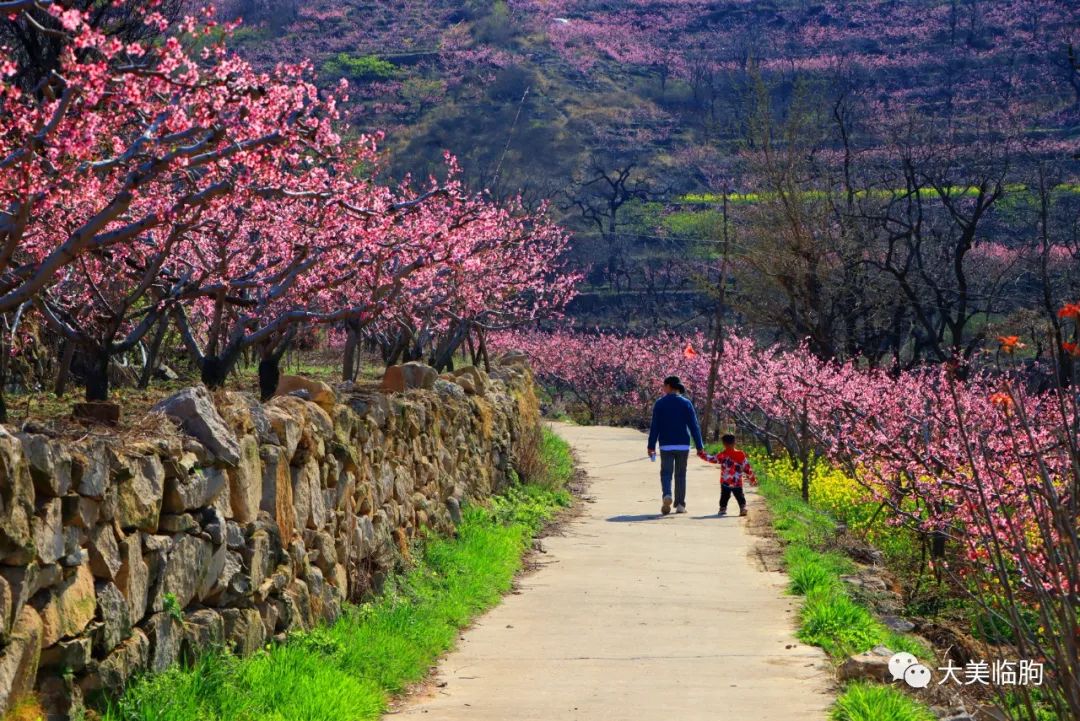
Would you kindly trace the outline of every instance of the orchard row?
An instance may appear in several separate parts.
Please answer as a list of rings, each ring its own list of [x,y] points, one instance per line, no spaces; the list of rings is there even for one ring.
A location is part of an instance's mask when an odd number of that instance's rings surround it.
[[[20,0],[0,3],[0,9],[33,30],[45,12],[51,25],[43,35],[59,45],[56,64],[29,88],[15,55],[4,53],[0,71],[0,311],[8,320],[5,353],[21,342],[20,326],[31,314],[93,360],[86,387],[90,401],[107,398],[110,358],[149,344],[168,329],[178,333],[206,383],[219,386],[240,357],[251,350],[272,364],[305,327],[335,325],[351,334],[404,336],[446,355],[474,331],[558,311],[571,296],[574,278],[559,271],[567,236],[547,219],[545,207],[529,211],[517,201],[498,202],[464,188],[454,159],[448,156],[443,177],[391,184],[380,180],[379,136],[344,137],[337,108],[347,99],[345,83],[331,93],[318,91],[307,64],[282,64],[263,74],[227,51],[221,40],[231,29],[217,26],[210,15],[187,19],[173,29],[152,3],[135,11],[139,32],[109,33],[92,24],[88,14],[54,3]]]

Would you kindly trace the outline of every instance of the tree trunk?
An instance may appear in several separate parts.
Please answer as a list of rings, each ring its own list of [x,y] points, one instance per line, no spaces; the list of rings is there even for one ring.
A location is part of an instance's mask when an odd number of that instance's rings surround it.
[[[8,417],[5,395],[7,380],[7,374],[9,351],[6,332],[0,328],[0,423],[8,423]]]
[[[471,357],[471,364],[475,367],[478,363],[478,354],[472,338],[472,332],[466,338],[468,351]]]
[[[87,370],[85,399],[90,402],[100,402],[108,400],[109,390],[109,366],[111,354],[101,349],[96,349]]]
[[[431,365],[439,372],[453,369],[453,357],[457,350],[463,343],[470,333],[469,323],[461,323],[450,332],[443,343],[437,345],[433,352]]]
[[[1057,381],[1061,389],[1068,389],[1072,386],[1074,371],[1074,360],[1071,354],[1062,349],[1062,345],[1065,341],[1065,337],[1062,332],[1061,325],[1052,311],[1050,313],[1053,326],[1053,337],[1057,350],[1058,363],[1056,368],[1057,374]]]
[[[356,353],[358,342],[358,335],[352,323],[346,323],[346,329],[347,335],[343,354],[342,377],[342,381],[351,381],[355,379],[357,362]]]
[[[402,330],[391,346],[384,346],[383,351],[383,358],[384,362],[387,367],[398,364],[401,359],[407,360],[406,353],[410,340],[409,332]]]
[[[805,454],[801,464],[801,495],[803,501],[809,503],[810,499],[810,465]]]
[[[810,499],[810,485],[811,467],[810,460],[813,454],[810,443],[807,402],[804,399],[802,411],[802,416],[800,422],[800,432],[801,488],[802,501],[809,503]]]
[[[220,355],[208,356],[203,359],[201,366],[201,381],[209,388],[214,389],[222,387],[226,382],[232,363],[227,353],[225,356]]]
[[[261,358],[258,368],[258,373],[261,401],[266,402],[275,395],[281,378],[281,362],[292,345],[292,341],[295,336],[295,331],[290,331],[278,343],[278,348],[274,346],[273,342],[269,342],[261,348]]]
[[[479,351],[481,355],[485,372],[489,373],[491,372],[490,361],[486,345],[485,337],[483,331],[478,331],[479,347]]]
[[[147,388],[157,366],[157,360],[163,341],[168,329],[168,316],[166,315],[159,321],[157,330],[152,340],[148,351],[146,364],[143,369],[139,382],[138,387],[142,389]]]
[[[265,402],[269,400],[273,397],[277,389],[281,377],[280,366],[281,354],[273,353],[259,361],[258,374],[261,400]]]
[[[718,325],[710,355],[710,365],[707,385],[705,406],[702,427],[703,438],[708,442],[710,438],[721,432],[720,423],[716,423],[715,433],[713,433],[713,421],[715,413],[714,402],[721,350],[720,348],[722,328]]]
[[[59,399],[65,395],[67,383],[70,376],[71,367],[75,351],[75,343],[69,340],[65,339],[62,344],[62,348],[60,362],[54,387],[54,393]]]

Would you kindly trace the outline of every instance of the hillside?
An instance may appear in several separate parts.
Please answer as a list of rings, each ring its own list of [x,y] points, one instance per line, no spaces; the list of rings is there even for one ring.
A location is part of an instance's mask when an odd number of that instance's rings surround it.
[[[456,3],[434,0],[408,2],[221,0],[224,17],[242,16],[248,25],[239,34],[241,52],[261,65],[309,57],[327,84],[346,76],[357,90],[352,120],[358,127],[383,129],[400,152],[399,167],[421,171],[447,148],[460,155],[478,179],[491,181],[509,139],[500,186],[558,189],[570,175],[580,152],[621,149],[650,167],[686,167],[686,157],[718,144],[729,151],[746,137],[745,98],[759,78],[784,96],[797,84],[831,95],[857,95],[879,115],[904,107],[944,116],[1025,111],[1035,131],[1060,139],[1040,125],[1058,127],[1080,107],[1080,73],[1070,52],[1078,21],[1077,8],[1063,0],[1011,0],[988,2],[873,0],[869,2],[761,2],[700,0],[612,3],[525,0]],[[705,178],[678,172],[679,186],[701,186]]]
[[[989,180],[1014,188],[1033,188],[1039,164],[1054,163],[1058,186],[1070,187],[1078,178],[1075,160],[1080,144],[1080,72],[1074,50],[1080,11],[1066,0],[872,0],[868,2],[766,2],[698,0],[604,3],[581,0],[448,3],[436,0],[409,2],[223,0],[222,13],[247,20],[238,35],[240,52],[260,65],[309,57],[326,86],[347,77],[352,88],[351,127],[384,132],[391,176],[424,175],[440,167],[445,150],[458,155],[469,183],[502,197],[522,193],[528,204],[550,199],[561,221],[575,232],[574,255],[587,278],[572,313],[590,324],[628,326],[672,317],[704,319],[712,303],[698,286],[719,251],[699,248],[702,241],[715,242],[723,224],[734,234],[754,235],[770,203],[744,200],[783,197],[778,181],[799,187],[803,202],[816,202],[848,188],[852,201],[880,203],[915,183],[927,200],[937,187],[974,188]],[[1036,223],[993,218],[981,225],[990,240],[1007,244]],[[752,307],[738,319],[754,321],[767,281],[750,283]],[[781,180],[775,156],[771,172],[761,161],[769,147],[790,155]],[[881,208],[813,210],[872,218],[888,215]],[[790,310],[781,302],[762,319],[773,328]],[[719,217],[723,194],[742,194],[723,219]],[[921,180],[905,177],[906,166],[934,166]],[[767,259],[776,253],[755,243]]]

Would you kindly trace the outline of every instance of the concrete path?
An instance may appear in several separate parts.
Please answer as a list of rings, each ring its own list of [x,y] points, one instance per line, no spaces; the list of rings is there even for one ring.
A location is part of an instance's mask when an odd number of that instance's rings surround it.
[[[784,593],[785,576],[762,570],[750,554],[756,540],[745,532],[745,519],[715,517],[719,492],[718,469],[691,458],[688,479],[688,515],[659,516],[658,462],[622,462],[645,455],[645,436],[635,430],[558,425],[556,430],[573,445],[591,481],[590,495],[595,498],[561,535],[545,539],[540,570],[521,579],[519,590],[464,633],[458,649],[442,661],[434,684],[398,709],[394,716],[452,721],[658,721],[662,720],[813,721],[826,719],[832,676],[822,651],[798,643],[792,633],[797,604]],[[763,502],[751,492],[750,513]]]

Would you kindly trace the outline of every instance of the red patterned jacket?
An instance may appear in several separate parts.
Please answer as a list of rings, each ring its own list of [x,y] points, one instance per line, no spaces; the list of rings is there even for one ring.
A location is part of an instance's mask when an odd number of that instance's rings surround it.
[[[737,449],[727,449],[717,455],[706,455],[707,462],[721,465],[721,484],[730,487],[742,487],[744,480],[748,480],[752,485],[757,485],[757,480],[746,453]]]

